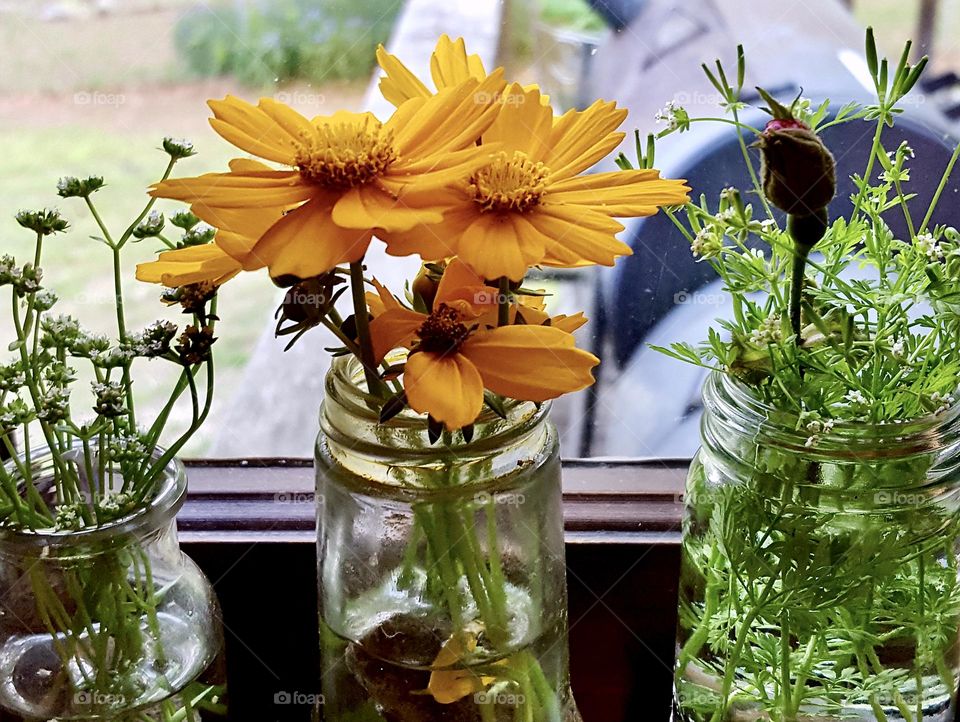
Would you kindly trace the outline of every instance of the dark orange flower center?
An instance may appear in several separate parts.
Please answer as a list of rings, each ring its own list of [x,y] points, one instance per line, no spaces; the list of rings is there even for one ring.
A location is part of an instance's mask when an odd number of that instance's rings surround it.
[[[460,314],[454,309],[442,303],[429,315],[417,332],[420,343],[420,350],[443,355],[455,353],[470,334],[471,330],[462,321]]]
[[[542,162],[533,162],[521,150],[510,153],[501,151],[494,155],[491,162],[474,173],[469,180],[468,191],[484,211],[510,211],[523,212],[539,204],[545,192],[548,170]]]
[[[339,190],[363,185],[381,176],[398,157],[391,134],[383,130],[381,124],[366,117],[362,123],[332,123],[318,127],[315,135],[304,141],[296,156],[296,166],[305,182]]]

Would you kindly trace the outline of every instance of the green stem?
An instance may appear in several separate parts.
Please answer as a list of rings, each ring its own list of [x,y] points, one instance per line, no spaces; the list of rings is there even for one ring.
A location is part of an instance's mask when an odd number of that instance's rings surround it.
[[[363,367],[369,393],[373,395],[382,396],[382,384],[376,370],[377,366],[374,356],[369,324],[369,314],[366,303],[365,292],[365,283],[363,271],[363,259],[350,264],[350,280],[358,347],[360,352],[359,359]]]
[[[773,217],[773,212],[768,200],[764,192],[750,155],[742,133],[738,133],[739,146],[755,190],[760,198],[768,217]],[[734,106],[732,113],[734,123],[740,128],[745,127],[759,135],[760,131],[741,124],[739,118],[739,112]]]
[[[511,294],[509,277],[504,276],[499,279],[498,308],[498,328],[509,324]]]
[[[802,344],[802,302],[806,263],[809,255],[809,248],[796,242],[791,273],[790,298],[789,305],[789,314],[791,329],[795,337],[795,341],[798,346]]]
[[[918,233],[922,234],[925,232],[930,222],[948,183],[958,159],[960,159],[960,144],[958,144],[953,153],[929,206]]]
[[[874,135],[868,163],[862,180],[862,184],[854,203],[854,211],[851,218],[855,218],[860,213],[866,190],[872,175],[878,153],[881,147],[881,140],[886,116],[883,112],[877,122],[877,127]]]

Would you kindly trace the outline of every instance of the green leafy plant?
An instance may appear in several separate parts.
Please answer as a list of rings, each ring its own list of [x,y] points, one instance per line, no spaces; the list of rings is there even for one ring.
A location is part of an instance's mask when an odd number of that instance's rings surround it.
[[[932,200],[919,209],[908,187],[915,153],[906,143],[887,148],[882,131],[894,123],[904,97],[916,84],[927,61],[911,65],[909,43],[896,65],[879,59],[872,32],[867,35],[866,56],[878,95],[875,105],[846,104],[834,112],[829,99],[816,106],[799,96],[787,105],[759,91],[773,118],[764,129],[742,123],[745,58],[741,47],[734,76],[719,63],[703,69],[720,95],[723,117],[695,117],[673,103],[658,116],[668,126],[659,136],[685,132],[700,121],[730,124],[738,134],[752,188],[726,188],[716,202],[705,197],[669,214],[699,260],[714,267],[734,308],[701,345],[677,344],[659,351],[715,372],[707,384],[704,446],[691,468],[686,496],[676,689],[679,719],[696,722],[760,718],[785,722],[806,719],[929,720],[954,707],[958,673],[954,646],[960,621],[957,552],[960,524],[955,504],[957,389],[960,384],[960,231],[936,223],[936,212],[960,153],[955,149]],[[829,219],[826,208],[833,195],[829,128],[856,121],[876,124],[869,159],[863,174],[854,177],[853,211],[848,217]],[[637,165],[651,167],[657,139],[637,137]],[[902,217],[908,235],[899,238],[887,221],[892,213]],[[751,137],[764,157],[759,171],[750,152]]]
[[[124,249],[141,239],[157,239],[169,249],[208,242],[214,233],[189,213],[176,214],[170,221],[183,232],[180,240],[169,240],[164,217],[153,209],[153,198],[120,233],[112,233],[99,213],[93,197],[106,185],[100,176],[61,178],[57,186],[59,197],[83,204],[96,222],[101,235],[89,239],[92,251],[100,250],[112,269],[116,328],[115,338],[86,331],[74,317],[52,313],[58,297],[45,287],[44,250],[70,227],[58,210],[20,211],[15,220],[35,236],[33,257],[22,265],[9,255],[0,256],[0,288],[8,293],[15,336],[7,347],[14,357],[0,368],[0,441],[9,460],[0,465],[0,520],[5,548],[1,569],[5,614],[10,610],[17,623],[4,626],[2,643],[8,651],[27,627],[36,645],[25,654],[49,653],[46,680],[59,688],[56,711],[111,711],[111,719],[173,722],[198,720],[199,709],[217,709],[218,688],[197,684],[151,710],[120,717],[114,707],[175,692],[165,674],[177,675],[187,664],[166,666],[162,608],[179,580],[161,580],[148,548],[156,539],[138,537],[122,527],[147,511],[170,482],[170,462],[208,416],[213,396],[216,287],[210,283],[184,287],[163,297],[168,305],[180,305],[189,320],[181,330],[174,322],[160,320],[140,331],[128,329],[122,285]],[[161,412],[150,422],[139,415],[135,395],[134,364],[172,362],[181,371]],[[187,399],[192,411],[188,427],[165,449],[159,444],[174,406]],[[163,177],[168,177],[178,161],[195,154],[189,142],[167,138],[161,144],[169,159]],[[6,693],[35,702],[25,681],[36,669],[20,658],[16,668],[21,679]],[[76,387],[81,363],[93,376],[91,394],[85,395]],[[144,659],[157,664],[143,674]],[[108,530],[117,534],[101,536],[84,534]]]

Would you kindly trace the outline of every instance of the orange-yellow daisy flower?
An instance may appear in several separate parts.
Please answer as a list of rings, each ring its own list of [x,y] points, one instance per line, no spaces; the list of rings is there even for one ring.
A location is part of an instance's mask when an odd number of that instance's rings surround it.
[[[442,219],[442,208],[433,201],[430,192],[466,175],[483,162],[487,152],[475,145],[475,139],[489,126],[499,109],[493,104],[476,103],[477,93],[496,93],[504,84],[498,73],[481,81],[470,79],[433,97],[412,99],[399,108],[385,124],[369,113],[342,112],[309,120],[282,104],[266,97],[255,106],[230,96],[222,101],[209,101],[214,114],[211,124],[219,134],[242,150],[288,167],[281,171],[248,166],[225,173],[163,181],[150,192],[154,195],[225,210],[258,208],[270,217],[277,208],[291,208],[258,238],[251,252],[274,276],[291,275],[303,278],[319,275],[342,263],[361,260],[374,233],[401,231]]]
[[[497,299],[489,287],[477,283],[478,277],[458,261],[452,261],[441,279],[430,314],[419,313],[403,306],[382,287],[378,287],[381,312],[372,320],[370,329],[376,358],[378,362],[392,349],[402,347],[410,349],[403,376],[403,384],[409,406],[415,411],[428,414],[451,430],[471,425],[482,410],[484,389],[514,399],[541,402],[588,386],[594,381],[590,370],[600,362],[591,354],[576,348],[572,334],[554,325],[509,325],[495,328],[483,319]]]
[[[686,203],[689,189],[684,181],[661,179],[657,170],[637,170],[582,174],[618,146],[625,135],[617,130],[626,117],[626,111],[600,100],[584,111],[572,110],[555,119],[550,108],[541,104],[539,92],[512,85],[504,93],[518,100],[504,105],[498,117],[482,137],[482,144],[497,143],[498,149],[486,163],[437,199],[452,206],[439,224],[423,223],[409,232],[392,234],[388,252],[400,255],[416,253],[429,260],[456,255],[484,278],[521,280],[530,266],[545,265],[568,267],[590,264],[612,265],[617,257],[631,254],[631,249],[615,237],[624,228],[614,217],[653,216],[661,206]]]

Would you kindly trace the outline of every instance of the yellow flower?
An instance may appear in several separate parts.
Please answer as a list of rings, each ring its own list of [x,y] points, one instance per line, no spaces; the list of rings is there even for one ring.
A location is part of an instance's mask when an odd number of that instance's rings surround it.
[[[403,383],[409,406],[419,413],[426,413],[452,430],[471,425],[482,410],[484,389],[514,399],[541,402],[588,386],[594,381],[590,370],[600,362],[591,354],[576,348],[573,335],[558,325],[513,325],[494,327],[488,320],[496,304],[496,290],[482,284],[481,279],[460,261],[454,259],[443,274],[430,314],[422,314],[404,307],[378,283],[378,296],[370,305],[375,314],[370,330],[378,363],[391,349],[402,347],[410,349],[403,377]],[[581,319],[572,317],[577,326]]]
[[[498,144],[488,162],[436,199],[451,206],[440,223],[424,223],[408,232],[393,233],[387,252],[399,255],[417,253],[429,261],[455,255],[486,279],[505,277],[519,282],[532,265],[571,267],[589,264],[612,265],[617,257],[631,254],[631,249],[615,237],[624,228],[614,217],[653,216],[661,206],[686,203],[689,189],[682,180],[661,180],[657,170],[638,170],[583,174],[586,170],[613,151],[625,136],[616,130],[626,118],[626,111],[599,100],[584,111],[572,110],[555,119],[550,108],[541,104],[539,92],[512,85],[504,93],[515,101],[504,104],[498,117],[482,137],[483,144]]]
[[[272,276],[291,275],[302,278],[316,276],[346,262],[361,260],[374,233],[380,236],[441,220],[443,207],[435,202],[431,193],[464,176],[483,163],[487,152],[474,144],[499,111],[495,105],[475,102],[479,94],[497,93],[504,84],[499,73],[481,81],[470,79],[437,95],[405,102],[385,124],[369,113],[340,112],[310,120],[272,99],[264,98],[255,106],[233,97],[208,103],[215,114],[210,123],[219,134],[242,150],[288,167],[281,171],[248,161],[226,173],[163,181],[151,191],[154,196],[181,200],[219,210],[258,209],[272,221],[251,249],[252,259],[268,266]]]
[[[452,40],[444,33],[439,39],[430,60],[430,70],[433,81],[438,92],[457,85],[470,78],[482,80],[488,77],[480,55],[467,53],[463,38]],[[422,81],[403,64],[396,56],[388,53],[382,45],[377,50],[378,63],[386,75],[380,79],[379,88],[384,98],[397,107],[411,98],[428,97],[433,94]],[[549,97],[545,95],[540,98],[545,105],[549,103]],[[535,89],[537,85],[532,85],[528,88]],[[493,95],[487,100],[494,100]]]

